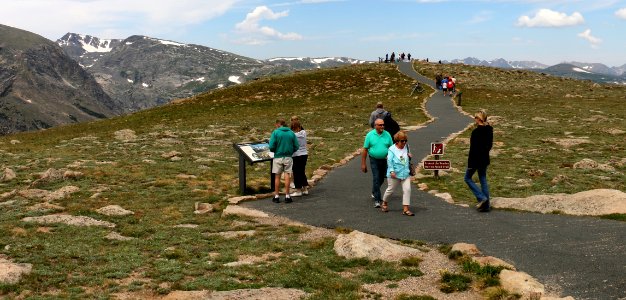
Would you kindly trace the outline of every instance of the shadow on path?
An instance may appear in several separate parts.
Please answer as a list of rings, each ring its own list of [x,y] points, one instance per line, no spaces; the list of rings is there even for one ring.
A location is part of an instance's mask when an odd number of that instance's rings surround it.
[[[626,298],[626,223],[589,217],[578,217],[493,210],[489,213],[478,213],[473,209],[449,204],[414,187],[411,194],[412,207],[415,217],[401,216],[401,192],[397,190],[390,201],[390,212],[384,214],[374,207],[370,196],[371,186],[371,173],[364,174],[360,170],[360,156],[347,164],[332,171],[312,189],[310,195],[296,198],[292,204],[274,204],[268,199],[242,204],[245,206],[280,215],[312,225],[330,228],[344,227],[396,239],[412,239],[435,243],[451,243],[464,242],[476,244],[483,253],[503,259],[513,264],[520,270],[528,273],[546,285],[547,290],[580,299],[615,299]],[[474,120],[458,112],[449,97],[445,97],[438,91],[427,101],[426,109],[436,120],[424,128],[408,133],[411,149],[418,161],[430,154],[430,143],[439,140],[443,140],[451,134],[462,130]],[[398,63],[399,70],[410,77],[432,86],[435,82],[416,73],[410,63]]]

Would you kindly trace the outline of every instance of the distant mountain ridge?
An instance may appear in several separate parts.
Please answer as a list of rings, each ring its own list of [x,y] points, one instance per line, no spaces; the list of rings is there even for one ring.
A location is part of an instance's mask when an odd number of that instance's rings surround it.
[[[143,36],[132,36],[122,40],[116,39],[102,39],[88,35],[68,33],[56,41],[69,55],[95,77],[98,82],[112,99],[127,112],[140,110],[167,103],[173,99],[189,97],[199,93],[240,83],[267,75],[288,73],[298,70],[329,67],[362,62],[348,58],[278,58],[266,60],[259,60],[200,45],[182,43]]]
[[[78,63],[65,54],[61,48],[54,43],[40,36],[30,32],[0,24],[0,134],[48,128],[57,125],[81,122],[118,115],[121,111],[90,74],[80,67]]]

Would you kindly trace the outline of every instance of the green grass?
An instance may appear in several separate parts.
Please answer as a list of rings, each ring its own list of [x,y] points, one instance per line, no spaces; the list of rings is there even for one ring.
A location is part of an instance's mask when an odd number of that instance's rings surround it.
[[[462,110],[471,114],[482,108],[488,111],[494,131],[494,147],[491,152],[491,164],[488,170],[491,197],[525,197],[538,194],[561,193],[571,194],[592,189],[609,189],[626,190],[626,165],[623,154],[626,134],[615,131],[626,128],[626,87],[596,84],[592,82],[566,79],[523,70],[510,70],[455,64],[429,64],[419,62],[414,65],[418,72],[432,78],[438,73],[454,75],[459,82],[456,87],[463,92]],[[470,129],[447,144],[444,159],[451,161],[453,170],[437,178],[431,177],[419,179],[432,189],[450,193],[456,202],[472,204],[476,201],[462,179],[466,167]],[[614,171],[572,169],[573,164],[585,158],[592,159],[601,164],[607,164],[614,167]],[[589,142],[567,147],[557,144],[554,139],[568,139],[583,138]],[[529,181],[529,185],[518,184],[520,180]],[[559,176],[563,176],[565,180],[558,181]]]
[[[79,171],[85,175],[80,178],[39,183],[36,188],[51,191],[69,185],[77,186],[80,191],[53,203],[64,208],[59,211],[33,211],[28,208],[43,201],[13,196],[14,204],[0,206],[0,253],[15,262],[33,264],[33,272],[17,285],[0,285],[0,298],[29,295],[34,298],[112,298],[114,293],[135,292],[163,295],[175,290],[225,290],[267,287],[294,287],[310,293],[310,299],[359,299],[361,284],[421,275],[416,261],[407,261],[408,265],[360,259],[350,260],[339,257],[332,251],[333,240],[301,241],[299,237],[309,230],[298,226],[273,226],[256,223],[244,217],[220,217],[220,211],[227,206],[226,198],[238,194],[238,159],[232,143],[268,139],[276,118],[298,115],[309,135],[308,176],[317,168],[332,166],[361,147],[363,137],[369,129],[368,118],[376,103],[382,100],[398,121],[406,125],[417,125],[427,120],[419,104],[427,95],[407,97],[414,81],[403,76],[391,65],[372,64],[299,73],[289,76],[276,76],[203,94],[177,103],[107,120],[0,137],[0,158],[2,166],[16,170],[17,179],[0,184],[0,194],[14,190],[25,190],[49,168]],[[28,216],[39,216],[56,212],[86,216],[115,223],[115,229],[25,223],[20,220]],[[249,189],[260,191],[269,190],[268,163],[247,166]],[[94,210],[113,203],[136,213],[120,217],[99,215]],[[270,258],[250,266],[228,267],[223,266],[244,256],[260,257],[272,253]],[[230,239],[206,234],[233,230],[256,230],[255,236]],[[210,202],[216,207],[215,213],[193,215],[194,202]],[[116,140],[113,133],[123,129],[131,129],[138,135],[136,140],[128,142]],[[112,241],[104,238],[111,230],[135,239],[128,241]],[[161,155],[173,151],[179,152],[180,161],[173,161]],[[195,229],[172,227],[179,224],[197,224]],[[341,277],[339,272],[353,273],[350,278]],[[185,179],[180,174],[196,176]]]

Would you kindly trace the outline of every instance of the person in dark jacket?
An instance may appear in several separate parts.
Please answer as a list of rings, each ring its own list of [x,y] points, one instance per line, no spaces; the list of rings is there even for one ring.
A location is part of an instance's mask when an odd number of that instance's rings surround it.
[[[476,207],[479,212],[487,212],[490,210],[489,195],[489,190],[486,173],[487,168],[490,163],[489,153],[492,147],[493,141],[493,128],[487,123],[487,113],[483,110],[479,110],[474,116],[477,127],[472,131],[470,139],[470,147],[468,157],[468,164],[464,180],[476,198],[478,202]],[[480,183],[480,189],[472,179],[473,174],[477,172]]]

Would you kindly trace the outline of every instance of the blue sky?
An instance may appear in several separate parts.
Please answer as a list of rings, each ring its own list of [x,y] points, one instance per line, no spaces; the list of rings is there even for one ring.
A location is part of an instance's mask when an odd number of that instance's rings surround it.
[[[391,51],[412,53],[413,57],[433,60],[472,57],[488,60],[499,58],[511,60],[532,60],[551,65],[566,61],[599,62],[611,66],[626,65],[626,0],[466,0],[296,0],[274,1],[250,0],[4,0],[0,12],[0,23],[34,32],[54,41],[67,32],[93,35],[102,38],[125,38],[134,34],[143,35],[185,43],[199,44],[254,58],[345,56],[358,59],[375,60]]]

